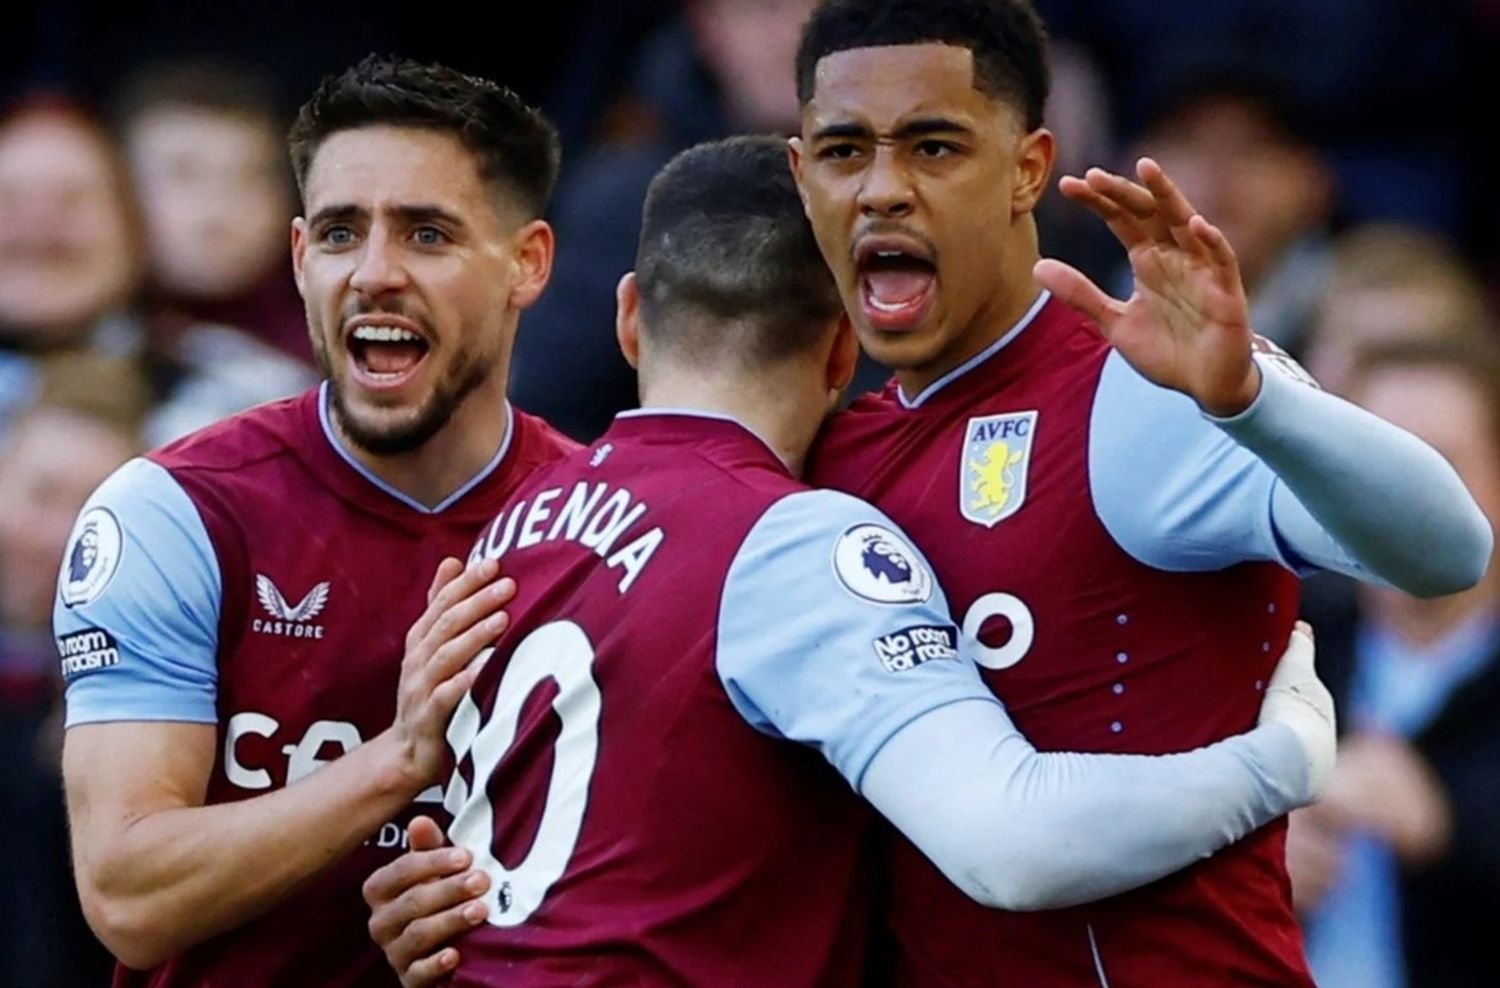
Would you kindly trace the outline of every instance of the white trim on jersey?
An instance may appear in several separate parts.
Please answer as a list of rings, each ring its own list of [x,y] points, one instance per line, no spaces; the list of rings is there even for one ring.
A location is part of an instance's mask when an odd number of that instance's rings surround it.
[[[329,410],[329,385],[326,381],[320,385],[318,400],[319,420],[325,437],[338,455],[367,481],[384,493],[420,513],[435,515],[444,511],[492,475],[506,457],[515,433],[515,413],[509,402],[505,401],[506,427],[505,432],[495,456],[470,479],[437,505],[429,507],[417,501],[387,483],[364,466],[340,441],[330,419]]]
[[[936,380],[914,398],[909,399],[898,385],[897,396],[902,406],[908,409],[918,408],[932,398],[934,394],[983,363],[1006,346],[1031,324],[1052,296],[1049,290],[1043,290],[1026,314],[1000,338],[970,359]]]
[[[1086,924],[1089,941],[1096,972],[1098,976],[1100,988],[1110,988],[1103,964],[1092,924]]]

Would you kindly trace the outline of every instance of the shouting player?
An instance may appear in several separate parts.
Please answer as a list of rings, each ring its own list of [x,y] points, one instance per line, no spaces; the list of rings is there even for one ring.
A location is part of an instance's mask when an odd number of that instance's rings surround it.
[[[812,480],[869,499],[903,527],[927,552],[988,682],[1040,749],[1158,753],[1197,747],[1253,724],[1275,655],[1297,613],[1296,573],[1326,568],[1431,596],[1468,587],[1486,570],[1493,539],[1487,524],[1451,468],[1427,445],[1313,386],[1286,358],[1254,340],[1234,255],[1220,232],[1194,212],[1153,162],[1141,162],[1138,183],[1099,171],[1063,180],[1063,192],[1099,213],[1129,252],[1136,293],[1114,301],[1072,269],[1040,258],[1033,210],[1049,181],[1055,145],[1041,118],[1049,84],[1043,28],[1028,0],[826,0],[807,23],[797,65],[804,126],[791,155],[807,211],[864,349],[897,372],[891,387],[836,419],[814,459]],[[1080,909],[1026,915],[985,909],[960,893],[909,841],[894,840],[887,897],[902,986],[1310,984],[1283,863],[1284,821],[1204,862],[1139,892]]]
[[[94,494],[78,521],[61,576],[55,623],[68,680],[65,773],[79,891],[89,922],[122,963],[117,985],[346,986],[395,983],[366,933],[360,882],[399,851],[405,816],[414,799],[435,798],[449,714],[472,680],[468,662],[502,625],[506,586],[491,563],[456,578],[456,561],[522,478],[572,445],[505,402],[508,361],[519,314],[537,298],[548,279],[553,243],[540,218],[555,178],[559,151],[552,126],[507,90],[444,68],[370,59],[322,85],[298,117],[290,143],[306,210],[291,232],[296,276],[326,384],[298,398],[252,410],[123,467]],[[424,614],[435,568],[440,591]]]

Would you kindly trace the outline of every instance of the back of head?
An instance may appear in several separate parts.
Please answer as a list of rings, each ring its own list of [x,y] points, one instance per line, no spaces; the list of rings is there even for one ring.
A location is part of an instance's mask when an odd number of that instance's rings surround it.
[[[739,366],[761,366],[805,353],[821,343],[843,308],[832,278],[819,252],[788,166],[785,140],[771,137],[739,137],[694,147],[677,156],[655,177],[647,195],[636,267],[644,338],[653,351],[696,363],[736,360]]]
[[[1011,101],[1023,112],[1028,131],[1041,127],[1051,82],[1047,58],[1046,29],[1030,0],[926,0],[921,4],[905,0],[825,0],[815,11],[805,27],[797,61],[798,98],[804,106],[812,99],[817,65],[825,57],[843,51],[872,47],[940,43],[968,49],[973,52],[977,87],[991,97]]]
[[[509,89],[482,78],[466,75],[446,66],[421,64],[410,60],[371,55],[339,75],[325,78],[309,101],[300,109],[289,138],[292,161],[299,188],[304,192],[310,164],[322,142],[334,133],[367,127],[386,126],[420,128],[452,134],[476,156],[483,179],[506,190],[533,218],[543,214],[556,181],[560,162],[560,146],[556,130],[548,120]]]

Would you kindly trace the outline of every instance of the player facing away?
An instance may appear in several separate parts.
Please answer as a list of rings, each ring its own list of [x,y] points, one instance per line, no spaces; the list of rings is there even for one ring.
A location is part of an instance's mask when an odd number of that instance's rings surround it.
[[[835,419],[812,461],[811,480],[871,500],[927,552],[988,684],[1040,749],[1156,753],[1192,749],[1254,724],[1270,668],[1298,609],[1296,574],[1326,568],[1431,596],[1474,583],[1488,564],[1493,536],[1478,509],[1444,460],[1413,437],[1316,388],[1288,359],[1253,338],[1234,255],[1218,230],[1195,213],[1154,162],[1141,161],[1138,183],[1097,170],[1062,181],[1065,194],[1099,213],[1128,251],[1137,284],[1130,300],[1113,300],[1069,267],[1040,259],[1033,209],[1049,180],[1054,140],[1041,121],[1048,80],[1043,26],[1025,0],[827,0],[806,24],[797,67],[804,123],[791,159],[813,227],[865,350],[897,372],[892,386]],[[893,839],[887,896],[901,986],[1310,985],[1283,860],[1284,821],[1206,861],[1135,893],[1083,908],[1027,915],[986,909],[957,890],[910,840]]]
[[[300,113],[290,143],[306,210],[291,230],[295,270],[326,384],[302,396],[249,411],[124,466],[99,488],[80,516],[61,575],[54,622],[68,682],[64,765],[78,885],[89,923],[121,961],[117,985],[342,986],[394,984],[395,979],[368,938],[359,883],[398,852],[412,802],[439,798],[446,721],[472,679],[469,662],[502,625],[506,586],[491,564],[454,577],[476,533],[526,475],[573,446],[505,402],[507,363],[518,316],[544,289],[552,254],[551,232],[539,218],[557,172],[557,142],[551,126],[506,89],[447,69],[372,58],[323,84]]]
[[[1208,854],[1309,797],[1330,765],[1331,703],[1311,672],[1309,641],[1293,645],[1263,726],[1216,746],[1169,758],[1039,754],[1019,735],[969,659],[925,558],[883,514],[847,494],[812,490],[796,479],[817,429],[853,373],[856,346],[795,194],[782,140],[746,138],[693,149],[665,168],[648,193],[637,272],[621,281],[618,331],[623,352],[640,371],[643,409],[623,414],[594,445],[535,471],[477,541],[470,560],[499,559],[519,585],[507,632],[447,729],[457,766],[446,796],[451,836],[489,877],[488,920],[460,940],[453,985],[633,984],[796,988],[860,984],[869,912],[871,806],[893,822],[966,894],[987,905],[1032,908],[1074,902],[1147,882]]]

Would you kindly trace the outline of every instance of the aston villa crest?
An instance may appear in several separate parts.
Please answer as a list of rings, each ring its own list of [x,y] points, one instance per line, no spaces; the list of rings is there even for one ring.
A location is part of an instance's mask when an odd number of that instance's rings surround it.
[[[1038,417],[1036,409],[974,418],[968,422],[960,458],[959,498],[961,514],[969,521],[991,528],[1023,507],[1027,492],[1028,471]]]

